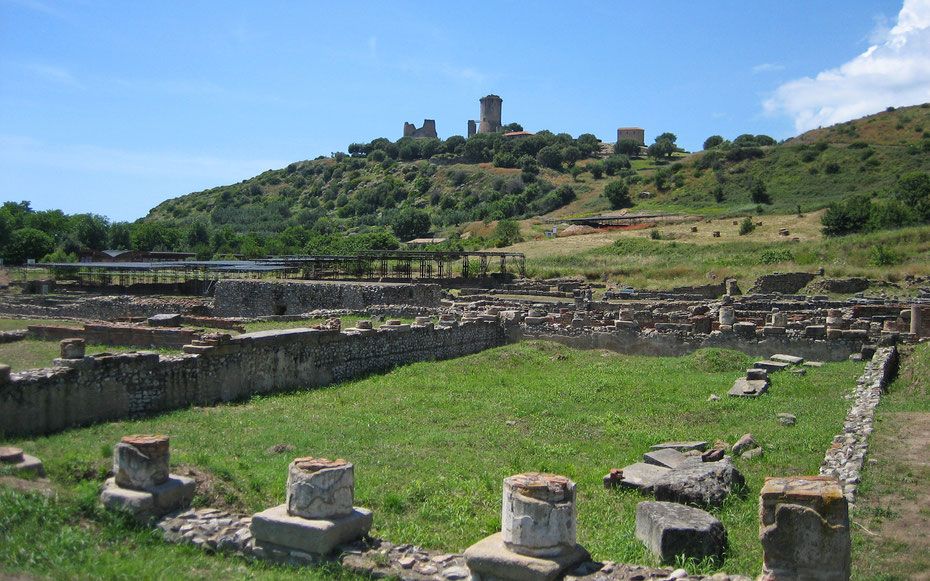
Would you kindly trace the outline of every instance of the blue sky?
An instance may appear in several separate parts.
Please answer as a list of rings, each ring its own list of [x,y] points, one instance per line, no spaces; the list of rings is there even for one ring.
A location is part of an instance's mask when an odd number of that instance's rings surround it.
[[[479,117],[479,98],[492,92],[503,97],[503,122],[519,121],[529,131],[588,133],[613,142],[617,126],[643,126],[648,142],[667,130],[677,134],[682,148],[697,150],[709,135],[769,134],[777,139],[885,109],[930,101],[930,0],[815,2],[781,1],[733,2],[311,2],[109,2],[86,0],[0,0],[0,200],[30,200],[34,209],[60,208],[67,213],[95,212],[115,220],[136,220],[163,200],[238,181],[292,162],[346,150],[348,143],[401,137],[403,123],[435,119],[440,138],[465,133],[467,120]]]

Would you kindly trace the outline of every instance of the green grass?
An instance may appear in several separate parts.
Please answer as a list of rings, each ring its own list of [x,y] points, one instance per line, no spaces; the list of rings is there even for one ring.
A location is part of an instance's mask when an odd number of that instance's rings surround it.
[[[923,275],[930,274],[930,226],[919,226],[897,230],[820,239],[792,244],[760,242],[744,240],[706,244],[651,239],[645,230],[640,237],[625,237],[605,246],[573,254],[557,254],[527,259],[527,271],[530,276],[547,277],[578,275],[599,279],[605,273],[612,279],[639,288],[667,288],[687,284],[707,284],[714,281],[707,274],[714,273],[718,282],[726,276],[736,277],[745,293],[757,277],[772,272],[813,271],[822,266],[827,277],[836,278],[859,276],[896,283],[902,282],[907,274]],[[884,266],[874,264],[874,248],[880,244],[893,249],[902,260],[896,265]],[[889,294],[912,294],[914,290],[888,289]]]
[[[0,345],[0,362],[10,365],[13,372],[19,372],[31,369],[51,367],[54,359],[60,356],[60,346],[58,341],[46,341],[31,339],[24,340]],[[116,353],[140,349],[135,347],[94,345],[87,344],[85,354],[90,355],[101,353]],[[160,349],[152,350],[161,354],[178,354],[180,350]]]
[[[40,319],[10,319],[0,318],[0,331],[25,330],[30,325],[52,325],[76,327],[81,327],[82,323],[71,321]]]
[[[212,474],[214,486],[197,502],[208,505],[224,504],[250,513],[283,502],[287,463],[294,457],[307,455],[347,458],[356,464],[356,504],[375,510],[374,535],[399,542],[458,552],[500,527],[501,479],[518,472],[543,471],[567,475],[578,483],[579,540],[598,559],[650,563],[653,559],[633,535],[635,504],[644,498],[637,493],[603,490],[601,479],[610,469],[639,461],[650,445],[665,440],[700,439],[733,441],[750,431],[765,447],[764,457],[736,463],[747,478],[748,494],[714,511],[730,532],[731,550],[721,569],[754,576],[762,564],[758,539],[757,494],[766,475],[815,474],[832,437],[839,431],[848,405],[842,397],[861,372],[861,364],[835,363],[804,375],[778,374],[770,394],[757,400],[731,399],[707,402],[709,393],[724,394],[749,363],[748,356],[716,351],[678,358],[645,358],[598,351],[577,351],[546,342],[526,342],[450,361],[416,364],[323,389],[254,399],[242,403],[185,410],[142,420],[104,424],[14,443],[43,459],[53,479],[72,489],[86,479],[98,485],[107,469],[111,445],[127,433],[166,433],[172,436],[172,462]],[[789,428],[776,423],[776,412],[796,413],[799,424]],[[293,444],[295,451],[277,456],[266,449],[276,444]]]

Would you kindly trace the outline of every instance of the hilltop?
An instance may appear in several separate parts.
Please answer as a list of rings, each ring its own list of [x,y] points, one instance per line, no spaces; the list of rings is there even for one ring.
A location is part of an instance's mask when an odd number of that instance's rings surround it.
[[[467,141],[457,136],[445,140],[403,138],[393,143],[385,139],[348,147],[352,154],[292,163],[286,168],[268,171],[238,184],[214,188],[162,202],[143,219],[182,227],[200,219],[214,228],[228,227],[237,232],[281,232],[290,225],[321,232],[366,232],[390,227],[404,208],[418,209],[430,216],[430,232],[446,234],[463,231],[469,223],[570,215],[608,211],[611,205],[603,195],[605,185],[622,178],[629,188],[633,209],[693,212],[710,215],[734,215],[762,208],[767,212],[781,213],[817,210],[856,194],[886,196],[900,175],[915,171],[930,171],[930,104],[887,111],[827,128],[814,130],[779,144],[759,145],[762,136],[743,135],[705,151],[655,160],[649,158],[611,159],[618,164],[608,176],[590,144],[593,135],[574,138],[542,132],[531,143],[504,143],[499,136],[478,135]],[[580,150],[571,154],[580,158],[546,166],[537,162],[540,150],[550,146]],[[751,188],[761,182],[771,204],[753,202]],[[484,151],[471,142],[484,140]],[[511,158],[493,157],[502,151]]]

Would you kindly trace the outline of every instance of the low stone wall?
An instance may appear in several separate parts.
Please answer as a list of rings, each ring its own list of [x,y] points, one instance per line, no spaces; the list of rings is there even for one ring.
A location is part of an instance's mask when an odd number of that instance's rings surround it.
[[[846,418],[842,433],[834,437],[831,447],[827,451],[820,470],[820,475],[838,479],[843,484],[843,493],[851,507],[855,504],[857,487],[868,447],[868,438],[873,431],[874,411],[887,387],[897,373],[899,358],[897,349],[893,346],[878,349],[860,377],[853,392],[854,402]]]
[[[682,332],[669,332],[641,334],[627,331],[581,333],[573,335],[538,327],[527,327],[525,337],[543,339],[580,349],[605,349],[625,354],[665,357],[676,357],[686,355],[703,348],[721,348],[737,350],[755,357],[770,357],[773,353],[786,352],[811,360],[832,361],[844,361],[852,354],[860,352],[865,341],[861,340],[841,338],[833,339],[812,339],[788,336],[748,338],[734,333],[720,333],[705,335]]]
[[[222,280],[217,283],[215,293],[215,315],[221,317],[254,317],[298,314],[320,309],[363,309],[371,305],[386,304],[409,305],[427,307],[440,307],[440,286],[433,284],[380,283],[313,281],[245,280]]]
[[[200,353],[160,357],[154,353],[135,353],[87,357],[76,360],[59,360],[62,366],[11,374],[8,378],[0,376],[0,429],[6,437],[48,433],[70,427],[187,407],[234,400],[255,394],[320,386],[415,361],[450,359],[506,344],[519,339],[519,326],[495,319],[471,322],[448,328],[398,326],[364,334],[302,329],[262,332],[240,335],[220,344],[195,348]]]
[[[211,316],[213,301],[208,299],[178,298],[165,298],[120,296],[86,297],[82,296],[24,295],[0,297],[0,315],[39,318],[56,318],[94,320],[106,320],[136,318],[144,319],[157,314],[176,314],[200,316]]]
[[[818,275],[810,273],[800,272],[794,273],[776,273],[759,277],[752,286],[747,293],[775,293],[792,294],[798,292],[809,283]]]
[[[69,338],[82,338],[89,344],[151,348],[181,349],[185,345],[198,338],[203,334],[203,330],[191,328],[153,328],[123,325],[86,324],[82,328],[48,325],[29,325],[28,330],[29,338],[51,341],[57,341]]]

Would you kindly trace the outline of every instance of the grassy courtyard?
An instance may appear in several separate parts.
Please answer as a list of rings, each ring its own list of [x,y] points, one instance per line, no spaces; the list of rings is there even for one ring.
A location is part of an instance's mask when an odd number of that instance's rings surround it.
[[[736,352],[706,350],[681,358],[632,357],[604,351],[576,351],[553,343],[529,341],[450,361],[415,364],[322,389],[265,397],[209,408],[192,408],[142,420],[107,423],[29,440],[6,441],[42,458],[60,492],[56,501],[0,491],[0,570],[27,572],[59,578],[129,576],[155,579],[179,570],[204,578],[343,577],[339,571],[296,571],[256,565],[163,544],[152,534],[97,511],[93,501],[109,467],[111,446],[124,434],[165,433],[172,437],[172,463],[177,473],[192,471],[208,483],[196,503],[252,512],[283,502],[287,463],[295,457],[310,455],[349,459],[356,464],[356,503],[375,511],[374,536],[457,552],[500,528],[501,479],[518,472],[543,471],[564,474],[578,482],[579,540],[596,559],[648,563],[654,560],[632,533],[638,493],[604,490],[600,478],[611,469],[639,461],[650,445],[667,440],[699,439],[732,442],[750,431],[766,449],[763,457],[735,462],[747,479],[747,492],[713,511],[728,529],[731,550],[723,563],[692,564],[691,569],[756,575],[761,567],[757,510],[758,492],[766,475],[815,474],[832,437],[840,430],[849,403],[842,397],[862,371],[862,363],[832,363],[803,375],[776,374],[770,394],[757,400],[726,398],[708,402],[710,393],[722,395],[753,360]],[[775,420],[780,411],[798,415],[797,425],[785,428]],[[294,447],[281,455],[270,450],[278,443]]]

